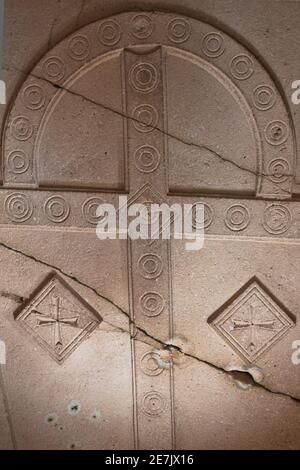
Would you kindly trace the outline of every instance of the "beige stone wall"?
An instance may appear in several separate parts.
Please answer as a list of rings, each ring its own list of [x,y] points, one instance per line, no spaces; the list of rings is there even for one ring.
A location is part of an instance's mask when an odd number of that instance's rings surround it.
[[[7,0],[5,18],[5,76],[8,106],[0,108],[2,124],[9,115],[11,122],[2,132],[3,177],[7,179],[2,192],[0,215],[0,338],[7,346],[7,364],[0,366],[0,449],[128,449],[139,448],[218,449],[298,449],[300,444],[299,411],[299,366],[292,364],[292,343],[299,339],[299,244],[300,204],[298,200],[299,151],[300,127],[300,106],[291,104],[292,81],[300,79],[298,49],[300,42],[300,2],[285,0],[139,0]],[[152,71],[160,71],[143,97],[131,74],[137,55],[137,31],[131,45],[127,44],[133,13],[118,19],[123,29],[124,52],[112,54],[107,70],[105,61],[65,93],[66,85],[42,77],[44,55],[56,45],[55,54],[65,54],[68,42],[59,43],[81,28],[123,12],[149,12],[157,42],[162,45],[163,27],[179,15],[187,17],[200,38],[211,30],[222,31],[226,52],[219,62],[209,53],[199,62],[189,55],[202,45],[192,34],[186,50],[169,34],[165,55],[150,45],[138,50]],[[163,200],[194,203],[200,200],[206,203],[207,236],[202,251],[188,253],[182,241],[162,242],[150,247],[138,243],[128,248],[127,241],[111,240],[100,243],[95,234],[94,217],[90,211],[100,199],[116,204],[124,183],[129,196],[143,202]],[[61,106],[48,119],[38,152],[40,185],[33,185],[34,171],[20,184],[17,167],[12,177],[7,162],[12,151],[29,152],[23,127],[13,128],[19,115],[27,112],[23,84],[27,80],[40,80],[47,104],[56,93],[64,93]],[[224,57],[245,54],[245,46],[255,73],[251,82],[233,76]],[[158,110],[157,125],[148,133],[129,117],[131,109],[147,104]],[[266,167],[282,154],[292,174],[266,174],[255,165],[258,141],[263,141],[263,163]],[[155,146],[160,164],[148,173],[136,163],[136,147]],[[254,88],[263,85],[273,90],[275,107],[267,114],[251,98]],[[281,147],[268,127],[273,122],[283,121]],[[156,360],[162,354],[173,354],[173,368],[159,368]],[[62,203],[63,214],[52,212],[51,200]],[[236,325],[251,328],[251,336],[234,332]],[[98,147],[102,166],[93,158],[84,163]],[[48,327],[59,322],[61,330],[43,329],[43,322]],[[32,135],[37,135],[40,122],[34,121]],[[165,304],[153,306],[153,294]],[[76,67],[69,57],[64,67]],[[165,168],[169,169],[168,187],[165,183]],[[69,151],[78,161],[70,165]],[[30,113],[41,104],[32,101]],[[252,132],[253,114],[258,132]],[[78,326],[80,334],[66,328]],[[93,35],[93,25],[84,34]],[[166,144],[170,158],[167,164]]]

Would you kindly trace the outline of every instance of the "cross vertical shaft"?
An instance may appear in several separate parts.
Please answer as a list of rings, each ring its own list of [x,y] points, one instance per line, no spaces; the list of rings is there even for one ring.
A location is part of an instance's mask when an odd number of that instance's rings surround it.
[[[128,120],[128,151],[130,196],[134,198],[141,193],[136,202],[145,203],[162,203],[167,194],[165,151],[165,136],[159,129],[164,129],[164,111],[163,52],[161,48],[147,46],[147,48],[136,47],[124,52],[124,78],[126,90],[126,114],[135,118]],[[171,286],[170,242],[166,240],[157,240],[153,243],[141,240],[128,241],[129,256],[129,281],[131,317],[135,324],[162,341],[166,341],[172,337]],[[144,449],[175,448],[173,396],[173,370],[156,367],[153,348],[133,338],[132,343],[133,366],[134,418],[136,447]],[[142,195],[141,190],[147,184],[148,190]],[[135,332],[133,327],[133,337]]]

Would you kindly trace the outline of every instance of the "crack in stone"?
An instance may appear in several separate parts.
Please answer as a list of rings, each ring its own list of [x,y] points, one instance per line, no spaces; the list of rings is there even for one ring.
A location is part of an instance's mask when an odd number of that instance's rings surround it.
[[[16,294],[8,292],[2,291],[0,291],[0,297],[6,298],[15,302],[21,304],[28,299],[25,298]]]
[[[95,288],[80,280],[76,277],[65,272],[60,268],[38,259],[21,251],[11,247],[3,243],[0,243],[2,247],[31,259],[36,262],[55,270],[70,279],[86,288],[90,289],[95,295],[111,304],[120,312],[126,316],[133,331],[128,331],[109,322],[105,318],[103,321],[116,329],[128,334],[136,340],[146,342],[136,335],[140,333],[169,351],[175,350],[187,357],[188,357],[208,366],[228,376],[232,376],[232,372],[212,362],[186,352],[181,348],[169,342],[167,343],[155,337],[137,325],[132,319],[129,313],[110,299],[97,291]],[[144,125],[145,123],[134,117],[115,109],[111,108],[78,93],[73,90],[54,83],[47,79],[36,75],[19,70],[16,68],[6,67],[6,70],[12,70],[27,76],[31,76],[36,79],[46,82],[57,89],[71,94],[98,107],[98,106],[106,110],[114,113],[125,119],[128,119]],[[256,176],[262,176],[269,179],[271,175],[261,172],[256,172],[241,166],[231,160],[228,159],[206,145],[200,145],[186,140],[163,130],[156,126],[150,126],[164,135],[177,141],[185,145],[191,146],[201,150],[209,151],[219,159],[236,167],[241,170]],[[273,394],[278,395],[282,397],[289,398],[298,404],[300,403],[300,399],[288,393],[275,390],[253,380],[253,385]],[[272,180],[272,183],[277,185],[283,191],[290,195],[290,192],[286,190]],[[81,7],[81,11],[85,2],[83,0]],[[285,176],[293,177],[293,174]],[[246,371],[242,373],[248,374]]]
[[[133,333],[113,324],[105,319],[103,321],[114,328],[129,335],[131,339],[142,342],[149,345],[143,338],[136,334],[140,333],[151,340],[160,345],[164,349],[170,351],[171,359],[174,350],[186,357],[197,361],[227,376],[232,377],[233,371],[229,371],[224,367],[218,365],[211,361],[199,357],[185,351],[177,345],[173,344],[172,341],[165,342],[158,338],[150,334],[145,330],[138,326],[132,319],[129,313],[113,301],[99,292],[93,287],[80,280],[75,276],[68,274],[60,268],[50,264],[24,252],[0,242],[0,246],[19,255],[21,255],[35,262],[53,269],[82,286],[90,290],[98,297],[106,301],[116,308],[120,312],[125,315],[128,320],[131,327],[133,327]],[[275,395],[279,396],[283,398],[288,398],[298,405],[300,404],[300,398],[297,397],[289,393],[273,389],[261,383],[254,381],[252,377],[253,386]],[[243,374],[252,375],[247,372],[238,371]]]
[[[265,391],[283,398],[288,398],[298,405],[300,405],[300,398],[289,393],[273,389],[261,383],[255,381],[249,372],[244,371],[238,371],[242,374],[247,374],[252,380],[252,385],[257,388],[259,388]],[[191,354],[190,353],[186,353],[176,346],[172,346],[170,343],[169,347],[174,347],[187,357],[188,357],[206,365],[228,376],[233,377],[233,372],[235,371],[230,371],[225,368],[205,359],[199,357]]]
[[[76,27],[78,30],[79,26],[80,19],[85,8],[86,0],[81,0],[81,2],[78,15],[77,16],[76,23]]]
[[[137,339],[137,334],[140,333],[145,336],[157,343],[164,345],[162,341],[152,336],[143,329],[137,326],[135,322],[132,319],[129,313],[116,303],[112,300],[100,293],[93,287],[83,281],[82,281],[75,276],[69,274],[60,268],[45,261],[39,259],[22,251],[0,242],[0,246],[19,255],[23,256],[37,263],[45,266],[52,270],[54,270],[82,286],[90,290],[98,297],[107,302],[117,309],[120,312],[125,315],[129,323],[132,328],[132,332],[123,329],[109,322],[105,319],[102,319],[103,321],[111,326],[127,333],[133,338]]]
[[[57,18],[55,18],[50,28],[49,34],[48,45],[48,51],[52,49],[53,45],[52,44],[52,38],[54,29],[57,23]]]
[[[279,188],[284,193],[291,197],[291,192],[282,187],[279,182],[275,182],[270,178],[274,175],[260,171],[256,171],[246,168],[231,160],[225,157],[218,152],[206,145],[201,144],[197,144],[162,129],[160,127],[151,125],[150,127],[156,130],[164,136],[173,139],[182,144],[201,150],[209,151],[211,153],[218,159],[235,167],[242,171],[257,177],[263,177]],[[15,71],[26,76],[30,76],[34,78],[45,82],[57,89],[68,93],[89,103],[113,113],[125,119],[147,126],[144,122],[119,110],[112,108],[92,99],[85,96],[71,89],[53,82],[44,77],[39,76],[32,73],[25,72],[14,67],[5,67],[4,69],[9,71],[10,70]],[[284,175],[288,178],[293,178],[295,174],[287,174]]]

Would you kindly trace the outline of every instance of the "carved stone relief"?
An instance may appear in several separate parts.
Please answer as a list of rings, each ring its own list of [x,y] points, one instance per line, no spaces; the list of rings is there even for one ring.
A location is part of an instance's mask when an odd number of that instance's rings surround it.
[[[293,260],[292,248],[299,249],[300,205],[294,193],[296,158],[295,133],[289,110],[273,75],[252,52],[236,39],[212,25],[193,18],[171,13],[126,12],[89,24],[68,36],[43,56],[25,79],[12,104],[4,125],[2,160],[2,184],[0,190],[0,228],[14,232],[63,234],[66,251],[74,233],[82,237],[79,244],[89,253],[87,237],[95,236],[91,251],[96,254],[97,207],[102,201],[117,205],[118,195],[128,195],[129,203],[204,203],[205,248],[192,259],[177,241],[128,241],[120,266],[109,267],[109,250],[104,264],[99,263],[99,280],[111,275],[115,293],[125,287],[113,283],[113,269],[126,272],[125,307],[101,293],[100,298],[116,307],[126,323],[126,343],[131,356],[124,373],[133,383],[125,389],[131,400],[132,438],[128,446],[145,449],[171,449],[203,445],[196,437],[184,435],[183,416],[189,421],[194,407],[207,407],[209,417],[214,416],[214,405],[203,390],[200,400],[195,390],[204,383],[193,383],[193,367],[202,367],[211,360],[226,375],[221,349],[229,362],[247,367],[251,365],[264,368],[264,359],[289,338],[291,342],[298,327],[296,301],[289,301],[289,293],[275,290],[277,272],[272,278],[270,245]],[[21,328],[29,348],[35,348],[30,361],[51,361],[52,372],[67,371],[69,362],[77,360],[83,347],[90,349],[106,325],[115,326],[105,313],[106,305],[97,306],[69,284],[68,279],[79,282],[69,269],[52,270],[61,263],[53,252],[53,263],[43,263],[47,272],[28,284],[29,295],[13,313],[12,328]],[[94,280],[80,284],[98,296],[102,285]],[[75,253],[70,254],[81,273],[88,269]],[[116,373],[100,355],[97,359],[108,375]],[[212,430],[202,409],[204,426],[212,440]],[[282,272],[286,290],[289,286],[286,266]],[[122,435],[122,411],[118,411],[119,431]],[[112,340],[110,354],[119,355]],[[162,367],[161,354],[170,354]],[[115,398],[107,383],[102,387]],[[88,362],[82,374],[90,374]],[[231,256],[221,254],[227,247]],[[292,279],[291,296],[296,288]],[[267,268],[260,266],[264,257]],[[295,278],[300,274],[295,266]]]

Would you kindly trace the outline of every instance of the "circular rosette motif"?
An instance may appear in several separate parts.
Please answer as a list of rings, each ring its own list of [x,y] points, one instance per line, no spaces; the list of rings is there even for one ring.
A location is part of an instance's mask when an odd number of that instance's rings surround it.
[[[83,35],[77,35],[70,39],[69,44],[69,56],[75,60],[81,61],[86,59],[89,55],[90,51],[90,46],[89,41],[87,37]]]
[[[28,118],[24,116],[19,116],[15,118],[14,118],[12,122],[11,123],[11,130],[12,134],[17,140],[21,141],[25,141],[29,139],[30,139],[33,134],[33,127],[30,122]]]
[[[121,30],[120,26],[116,21],[112,20],[107,20],[103,22],[99,25],[98,32],[98,36],[99,40],[103,45],[107,46],[111,46],[115,45],[120,41],[122,33]]]
[[[140,62],[133,65],[129,73],[129,80],[131,85],[136,91],[144,93],[150,93],[156,89],[159,83],[159,79],[160,75],[158,69],[154,65],[149,62]]]
[[[49,79],[54,82],[58,82],[62,80],[64,78],[65,74],[65,66],[63,61],[58,57],[50,57],[44,62],[43,67],[43,71],[47,79]]]
[[[214,32],[213,32],[206,34],[202,41],[202,49],[205,55],[212,58],[216,58],[223,54],[223,53],[225,49],[224,40],[221,34]]]
[[[156,391],[152,391],[145,394],[142,401],[142,412],[151,417],[157,417],[163,414],[164,412],[167,408],[167,401],[164,395]]]
[[[144,14],[138,14],[133,17],[131,21],[131,34],[135,37],[139,39],[145,39],[150,37],[153,31],[153,24],[152,20],[148,15]]]
[[[140,273],[144,278],[149,279],[154,279],[158,278],[161,274],[163,270],[163,264],[162,260],[159,255],[149,253],[144,255],[139,259],[139,260],[138,264]]]
[[[97,210],[99,206],[103,204],[103,200],[97,197],[94,197],[89,199],[83,204],[82,209],[83,215],[87,222],[93,225],[96,225],[105,218],[105,217],[106,216],[102,217],[97,216]]]
[[[158,151],[155,147],[148,145],[144,145],[139,148],[135,153],[135,163],[138,170],[144,173],[150,173],[156,170],[160,162],[161,157]]]
[[[172,20],[171,20],[168,25],[168,36],[171,41],[178,44],[182,43],[188,40],[190,36],[191,32],[191,28],[190,23],[186,20],[182,18],[176,18]]]
[[[48,199],[45,204],[44,209],[45,214],[48,219],[52,222],[57,223],[61,223],[65,221],[68,217],[70,213],[70,208],[68,204],[65,199],[61,196],[53,196]]]
[[[284,182],[291,176],[289,162],[284,159],[280,158],[272,160],[269,164],[268,169],[268,174],[271,180],[276,183],[282,183]]]
[[[290,210],[285,206],[281,204],[277,203],[273,203],[273,204],[267,207],[264,214],[264,221],[263,225],[265,230],[271,234],[278,235],[286,232],[291,227],[292,221],[292,216]]]
[[[36,84],[32,84],[25,87],[22,94],[23,96],[23,100],[26,107],[32,110],[37,110],[43,107],[45,103],[45,97],[44,92],[41,86]]]
[[[213,209],[206,203],[195,203],[192,207],[192,225],[194,229],[199,229],[208,228],[211,224],[213,220],[214,214]],[[199,223],[197,220],[197,207],[203,207],[203,223]]]
[[[245,229],[246,229],[250,222],[250,214],[248,208],[240,204],[233,204],[227,211],[225,217],[225,222],[228,228],[233,231],[241,231]]]
[[[283,144],[288,139],[289,131],[288,127],[284,122],[277,120],[278,121],[273,121],[269,123],[265,129],[265,136],[268,143],[275,146]]]
[[[162,362],[159,352],[153,351],[145,354],[141,359],[141,368],[144,373],[149,376],[156,376],[160,375],[163,371],[163,367],[160,367],[160,362]]]
[[[233,77],[239,80],[245,80],[251,77],[254,71],[254,65],[253,61],[249,56],[244,54],[241,54],[234,57],[231,62],[231,73]]]
[[[153,131],[153,129],[157,127],[159,116],[158,118],[158,113],[156,109],[151,105],[147,104],[143,104],[138,106],[134,109],[132,116],[134,126],[136,130],[143,133],[147,133]]]
[[[161,294],[160,294],[156,292],[147,292],[141,297],[140,302],[140,304],[143,314],[148,317],[155,317],[160,315],[164,309],[165,305],[165,301]]]
[[[25,194],[19,193],[12,193],[6,198],[5,203],[5,210],[10,220],[15,223],[22,223],[28,220],[32,216],[33,210],[33,206],[31,200]]]
[[[7,160],[8,171],[16,175],[22,174],[26,172],[29,168],[30,165],[29,160],[27,156],[23,151],[19,150],[14,150],[16,151],[13,151],[8,155]]]
[[[274,90],[271,86],[267,85],[260,85],[254,90],[253,97],[253,101],[256,108],[263,111],[267,110],[273,107],[276,101],[276,94]]]

